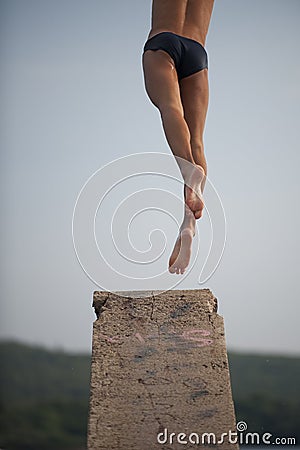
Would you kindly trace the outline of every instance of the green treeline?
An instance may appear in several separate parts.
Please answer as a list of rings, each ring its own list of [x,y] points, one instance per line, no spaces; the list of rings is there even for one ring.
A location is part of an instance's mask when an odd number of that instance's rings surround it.
[[[17,343],[3,342],[0,346],[0,449],[9,450],[77,450],[85,448],[86,441],[90,371],[90,355],[74,355],[56,351],[57,352],[48,351],[42,348],[32,347]]]
[[[231,353],[228,354],[231,377],[232,389],[236,412],[237,421],[242,420],[248,423],[248,431],[260,433],[271,433],[274,437],[295,437],[298,445],[300,442],[300,429],[299,425],[300,411],[300,358],[296,357],[241,354]]]
[[[90,369],[90,356],[48,350],[12,342],[1,342],[0,347],[0,449],[9,450],[80,450],[85,448],[87,427]],[[300,414],[300,358],[229,353],[229,358],[232,386],[237,419],[247,422],[249,431],[261,433],[267,432],[272,433],[274,437],[296,437],[298,444],[300,440],[299,420]]]

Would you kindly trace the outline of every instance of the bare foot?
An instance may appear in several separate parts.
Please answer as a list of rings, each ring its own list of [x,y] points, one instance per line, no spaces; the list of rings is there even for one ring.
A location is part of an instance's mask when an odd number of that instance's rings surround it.
[[[188,164],[188,173],[184,175],[185,189],[185,201],[188,206],[194,214],[195,219],[199,219],[202,215],[202,211],[204,207],[204,203],[201,189],[201,185],[205,175],[204,169],[200,165],[196,165]]]
[[[172,273],[183,274],[187,267],[189,263],[191,255],[192,242],[193,238],[193,233],[191,229],[187,228],[180,231],[174,247],[173,251],[169,260],[169,272]]]
[[[184,217],[183,222],[180,228],[178,236],[172,253],[169,260],[169,269],[170,273],[183,274],[189,263],[191,255],[192,243],[193,238],[195,234],[195,225],[196,221],[193,213],[185,203]]]

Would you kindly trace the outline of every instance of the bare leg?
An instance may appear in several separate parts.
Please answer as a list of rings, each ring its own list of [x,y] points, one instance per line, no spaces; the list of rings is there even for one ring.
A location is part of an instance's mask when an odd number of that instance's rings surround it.
[[[184,116],[184,112],[181,99],[181,95],[176,70],[172,58],[165,52],[160,50],[156,51],[147,50],[143,56],[143,64],[146,90],[153,104],[159,109],[166,138],[180,168],[185,183],[189,186],[186,190],[186,202],[189,207],[194,213],[196,218],[199,218],[204,205],[201,196],[201,191],[199,188],[204,176],[203,169],[195,164],[191,147],[191,136],[189,128]]]
[[[167,141],[174,155],[193,163],[194,163],[190,143],[190,133],[186,122],[184,116],[176,70],[174,66],[173,61],[167,53],[161,50],[154,51],[148,50],[143,54],[143,65],[146,90],[151,101],[160,111],[163,126]]]
[[[208,70],[205,69],[181,80],[180,83],[180,89],[182,102],[184,110],[184,116],[190,132],[190,142],[193,158],[196,164],[200,165],[203,169],[206,176],[207,174],[207,166],[204,151],[203,136],[207,111],[209,97]],[[201,188],[203,193],[205,182],[205,178],[204,177]]]
[[[208,76],[207,68],[181,80],[180,83],[180,89],[185,119],[188,125],[190,133],[190,141],[193,157],[196,164],[202,167],[204,174],[204,176],[201,182],[201,193],[197,193],[199,197],[203,192],[207,173],[207,168],[206,159],[204,153],[203,136],[208,104],[209,95]],[[201,216],[202,212],[195,212],[195,217],[197,218]],[[185,189],[185,197],[187,194],[187,189]]]
[[[202,71],[181,80],[180,84],[181,96],[184,112],[185,119],[188,125],[190,133],[190,142],[194,161],[198,165],[202,167],[205,175],[201,183],[201,193],[203,192],[207,173],[207,166],[204,152],[203,139],[203,135],[205,123],[208,104],[208,96],[209,94],[207,69]],[[191,221],[187,210],[185,207],[185,213],[182,225],[169,262],[169,271],[172,273],[183,273],[182,269],[189,260],[191,252],[191,240],[190,236],[185,230],[184,234],[182,231],[189,227],[194,230],[194,225]],[[184,191],[185,198],[189,193],[188,188],[186,185]],[[198,213],[194,214],[197,218]]]
[[[170,147],[180,168],[185,184],[185,199],[186,203],[183,223],[179,231],[179,235],[176,241],[175,246],[169,261],[169,269],[171,273],[183,273],[188,265],[190,260],[192,239],[195,232],[195,219],[200,217],[204,206],[201,193],[201,184],[205,175],[204,169],[200,166],[195,164],[191,145],[193,141],[187,122],[185,119],[180,90],[176,71],[172,60],[170,56],[164,52],[160,51],[147,51],[143,56],[143,64],[146,89],[150,99],[159,110],[161,114],[162,122],[166,137]]]

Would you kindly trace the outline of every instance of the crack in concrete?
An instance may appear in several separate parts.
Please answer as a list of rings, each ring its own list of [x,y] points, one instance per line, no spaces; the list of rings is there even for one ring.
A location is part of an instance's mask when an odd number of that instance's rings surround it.
[[[145,383],[143,379],[139,378],[138,381],[141,385],[142,384],[150,401],[151,406],[153,410],[153,416],[154,418],[157,422],[160,427],[163,427],[162,422],[161,424],[160,418],[156,416],[156,410],[155,405],[153,400],[152,395],[149,391],[146,384]]]
[[[152,298],[152,302],[150,316],[150,320],[153,321],[154,306],[155,298],[153,294],[153,291],[151,294]]]

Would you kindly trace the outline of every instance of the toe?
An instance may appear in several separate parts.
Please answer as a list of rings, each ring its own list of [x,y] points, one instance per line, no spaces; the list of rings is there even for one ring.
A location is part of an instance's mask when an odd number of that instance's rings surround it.
[[[175,271],[174,266],[170,266],[169,268],[169,272],[173,274],[175,273]]]

